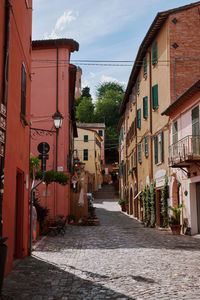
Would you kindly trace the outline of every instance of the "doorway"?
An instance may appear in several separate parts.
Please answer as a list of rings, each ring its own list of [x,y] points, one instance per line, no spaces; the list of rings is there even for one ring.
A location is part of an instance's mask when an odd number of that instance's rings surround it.
[[[18,170],[17,169],[16,180],[16,194],[15,213],[15,236],[14,259],[22,258],[23,256],[23,229],[24,209],[24,174],[22,171]]]

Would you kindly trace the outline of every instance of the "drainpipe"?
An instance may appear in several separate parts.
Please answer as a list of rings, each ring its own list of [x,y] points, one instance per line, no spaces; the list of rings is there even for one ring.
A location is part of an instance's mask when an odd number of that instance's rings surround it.
[[[57,57],[56,64],[56,112],[58,112],[58,73],[59,69],[58,65],[59,57],[59,52],[58,47],[56,42]],[[56,129],[56,152],[55,167],[56,171],[57,171],[57,167],[58,155],[58,133],[59,129],[57,127]]]
[[[153,141],[152,118],[152,70],[151,55],[151,51],[148,51],[149,55],[149,97],[150,95],[149,99],[150,115],[150,151],[151,155],[150,160],[150,183],[153,179]]]
[[[7,0],[6,2],[5,17],[6,15],[5,22],[5,31],[4,35],[5,39],[4,43],[5,47],[4,60],[4,69],[3,74],[4,72],[2,87],[3,85],[3,97],[2,102],[5,106],[7,112],[7,106],[8,86],[8,81],[9,65],[9,61],[10,41],[10,17],[11,5],[10,0]],[[2,217],[3,204],[4,184],[4,172],[5,158],[6,138],[6,131],[3,133],[5,134],[4,147],[4,155],[1,159],[0,174],[0,181],[1,179],[0,186],[0,237],[2,237],[3,222]]]

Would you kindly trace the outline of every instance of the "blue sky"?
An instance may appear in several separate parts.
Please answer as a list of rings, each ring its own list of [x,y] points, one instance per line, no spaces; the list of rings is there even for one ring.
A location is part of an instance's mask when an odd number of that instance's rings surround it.
[[[83,72],[82,77],[82,87],[89,86],[94,99],[95,97],[95,92],[98,85],[105,81],[116,81],[122,83],[126,88],[132,67],[133,66],[98,66],[77,64],[72,60],[78,60],[131,61],[135,59],[139,47],[147,31],[158,12],[196,2],[191,0],[109,0],[50,0],[33,0],[33,40],[39,39],[58,38],[71,38],[75,40],[79,43],[79,51],[72,53],[71,57],[72,63],[80,66]]]

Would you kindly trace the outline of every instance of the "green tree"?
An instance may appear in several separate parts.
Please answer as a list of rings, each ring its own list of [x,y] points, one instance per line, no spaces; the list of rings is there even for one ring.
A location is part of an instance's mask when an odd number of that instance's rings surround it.
[[[165,181],[164,185],[162,189],[161,196],[162,202],[161,209],[161,213],[163,217],[163,222],[162,227],[168,227],[169,222],[168,207],[169,190],[168,183],[168,177],[169,176],[165,175]]]
[[[81,96],[75,99],[74,104],[76,110],[77,108],[81,102],[84,98],[90,98],[91,100],[90,88],[87,86],[83,88],[81,92]]]
[[[90,98],[91,98],[90,90],[91,89],[87,86],[83,88],[81,94],[82,99],[83,97]]]
[[[118,160],[118,141],[117,128],[120,117],[119,111],[124,94],[124,89],[122,85],[114,82],[108,82],[101,84],[98,88],[96,93],[97,97],[97,101],[95,105],[95,122],[105,122],[106,127],[105,134],[105,153],[107,162],[113,162]]]
[[[76,118],[78,122],[83,123],[89,123],[93,122],[94,118],[94,105],[91,98],[88,98],[84,97],[81,101],[79,105],[77,106],[76,113]]]
[[[98,86],[96,94],[97,98],[98,99],[103,98],[108,90],[112,91],[116,91],[117,92],[123,96],[124,94],[124,89],[123,85],[120,84],[115,82],[106,82],[104,83],[103,83]]]

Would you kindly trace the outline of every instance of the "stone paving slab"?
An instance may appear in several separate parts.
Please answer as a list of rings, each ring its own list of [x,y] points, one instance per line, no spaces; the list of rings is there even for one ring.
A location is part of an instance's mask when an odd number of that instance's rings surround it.
[[[2,299],[23,299],[48,300],[61,299],[72,300],[127,299],[186,299],[191,300],[200,299],[200,240],[187,236],[174,236],[169,232],[144,227],[137,221],[121,212],[116,200],[110,199],[101,199],[95,202],[97,216],[100,220],[100,226],[67,226],[65,236],[47,237],[38,244],[32,256],[21,261],[17,266],[7,277],[4,282],[3,295]]]

